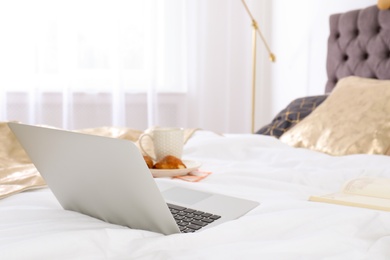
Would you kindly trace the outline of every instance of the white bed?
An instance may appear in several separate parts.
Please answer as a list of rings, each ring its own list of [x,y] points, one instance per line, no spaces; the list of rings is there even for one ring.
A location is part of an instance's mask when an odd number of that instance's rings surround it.
[[[272,137],[260,135],[243,134],[223,136],[207,131],[197,131],[186,144],[183,158],[203,162],[201,170],[212,171],[211,175],[199,182],[187,182],[182,180],[166,178],[156,179],[157,182],[172,182],[179,186],[186,186],[196,189],[232,195],[259,201],[260,206],[239,219],[196,233],[165,236],[160,234],[117,226],[74,212],[64,211],[47,188],[24,192],[11,196],[0,201],[0,259],[390,259],[390,212],[307,201],[310,195],[317,195],[337,191],[345,181],[358,176],[379,176],[390,177],[390,161],[387,155],[353,155],[336,157],[305,149],[293,148]]]
[[[332,16],[331,23],[336,29],[330,34],[328,64],[329,81],[326,88],[330,95],[321,98],[321,105],[290,129],[279,129],[280,139],[274,136],[255,134],[236,134],[222,135],[206,130],[196,130],[185,144],[183,159],[202,162],[201,170],[213,173],[198,182],[190,182],[175,178],[155,178],[157,183],[167,183],[204,191],[215,192],[258,201],[260,205],[240,218],[199,232],[165,236],[161,234],[114,225],[74,212],[63,210],[49,189],[43,188],[19,192],[26,188],[43,185],[21,153],[15,153],[12,142],[6,154],[4,145],[11,142],[3,131],[4,124],[0,124],[0,169],[0,193],[6,189],[7,175],[12,169],[21,170],[13,175],[13,192],[0,200],[0,259],[317,259],[390,259],[390,212],[370,209],[308,201],[310,195],[321,195],[338,191],[347,180],[363,176],[369,176],[390,178],[390,108],[388,102],[390,98],[390,42],[383,40],[390,35],[390,10],[380,12],[374,7],[348,12],[344,15]],[[375,40],[367,44],[369,53],[361,53],[363,44],[358,41],[367,39],[367,33]],[[7,163],[18,163],[18,159],[27,164],[20,168],[4,167]],[[325,142],[316,142],[313,133],[320,135],[326,133]],[[375,23],[365,31],[366,22],[356,22],[358,17]],[[363,36],[357,36],[355,26],[363,26]],[[348,57],[357,49],[357,57],[363,58],[364,62]],[[267,135],[276,129],[273,121],[266,129]],[[370,63],[377,69],[376,77],[371,77]],[[340,34],[336,25],[345,25]],[[379,88],[376,94],[372,92],[378,84]],[[17,187],[18,179],[24,187]],[[32,178],[22,178],[32,173]],[[341,47],[346,48],[346,53],[342,52]],[[365,78],[347,77],[353,75]],[[120,138],[130,138],[129,134]]]

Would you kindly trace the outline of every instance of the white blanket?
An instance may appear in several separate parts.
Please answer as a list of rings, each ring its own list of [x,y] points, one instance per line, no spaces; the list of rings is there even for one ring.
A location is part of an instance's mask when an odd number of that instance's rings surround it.
[[[206,131],[197,131],[186,145],[183,159],[202,161],[201,169],[213,172],[208,177],[197,183],[167,178],[156,179],[157,182],[166,182],[195,189],[222,193],[258,201],[262,204],[239,219],[196,233],[165,236],[160,234],[113,225],[78,213],[63,210],[49,189],[28,191],[0,200],[0,259],[390,259],[390,212],[313,202],[307,200],[310,195],[319,195],[339,190],[344,182],[357,176],[379,176],[390,177],[390,160],[389,156],[371,155],[355,155],[340,157],[334,157],[309,150],[292,148],[272,137],[248,134],[222,136]]]

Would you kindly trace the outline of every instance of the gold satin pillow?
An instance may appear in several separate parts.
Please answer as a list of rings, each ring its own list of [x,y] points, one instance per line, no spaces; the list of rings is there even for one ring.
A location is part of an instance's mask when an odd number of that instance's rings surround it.
[[[280,141],[295,147],[307,148],[332,155],[365,154],[381,154],[390,155],[390,80],[378,80],[351,76],[340,80],[328,98],[307,117],[280,137]]]

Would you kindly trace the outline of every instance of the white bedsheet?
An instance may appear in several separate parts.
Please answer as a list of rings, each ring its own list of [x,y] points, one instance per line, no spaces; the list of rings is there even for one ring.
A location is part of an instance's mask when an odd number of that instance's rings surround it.
[[[163,178],[155,180],[201,190],[217,192],[259,201],[261,205],[239,219],[196,233],[165,236],[160,234],[113,225],[78,213],[62,210],[49,189],[24,192],[0,201],[0,259],[390,259],[390,212],[372,210],[307,201],[308,197],[314,194],[318,195],[338,190],[346,180],[362,175],[390,177],[390,160],[389,156],[369,155],[357,155],[341,157],[333,157],[313,151],[289,147],[273,137],[245,134],[222,136],[206,131],[198,131],[186,144],[183,158],[203,162],[201,169],[214,172],[205,179],[197,183],[193,183],[175,179]]]

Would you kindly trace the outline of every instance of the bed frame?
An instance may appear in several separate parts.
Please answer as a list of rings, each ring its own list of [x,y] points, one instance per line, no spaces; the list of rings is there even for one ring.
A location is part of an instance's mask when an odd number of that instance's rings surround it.
[[[368,78],[383,79],[390,79],[390,10],[379,10],[376,5],[361,9],[338,14],[334,14],[330,16],[330,34],[328,40],[328,51],[326,68],[328,78],[325,91],[327,93],[332,91],[339,79],[353,75]]]

